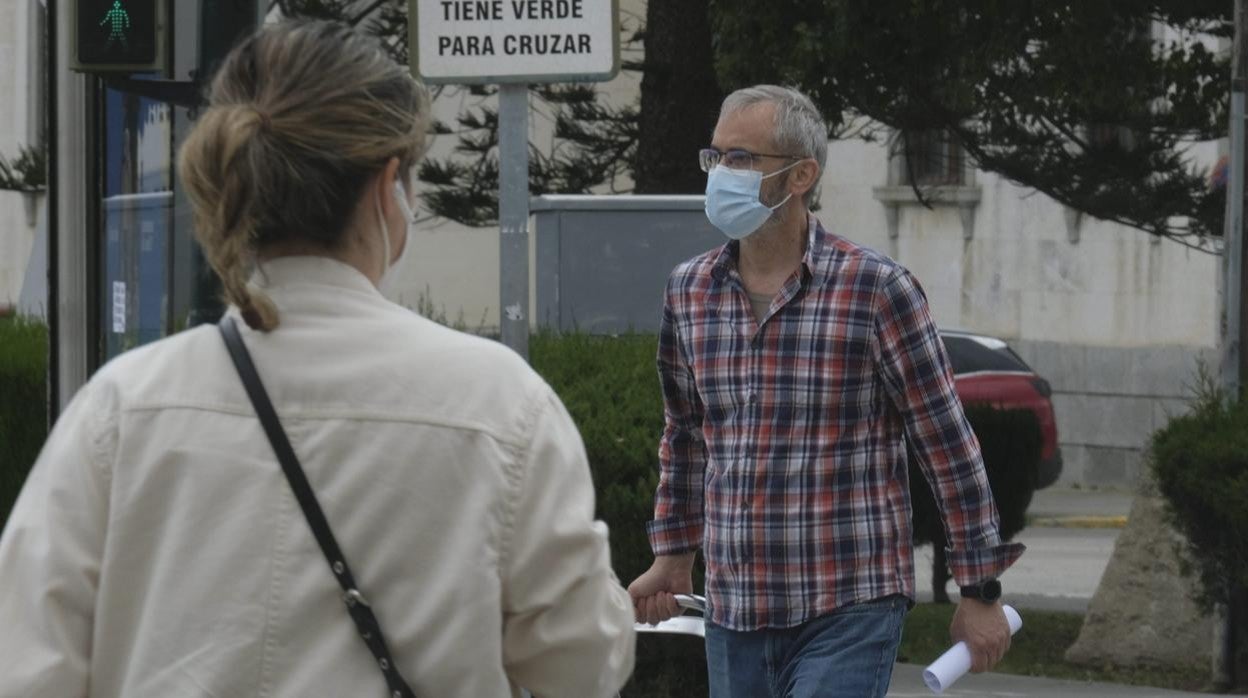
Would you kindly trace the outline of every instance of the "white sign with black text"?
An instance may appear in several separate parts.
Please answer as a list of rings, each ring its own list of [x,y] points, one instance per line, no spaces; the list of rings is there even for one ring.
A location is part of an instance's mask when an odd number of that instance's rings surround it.
[[[428,83],[488,84],[528,82],[601,81],[612,79],[619,67],[617,0],[417,0],[408,6],[416,8],[417,16],[409,17],[413,72]]]
[[[112,333],[121,334],[126,332],[126,283],[123,281],[113,281],[112,308]]]

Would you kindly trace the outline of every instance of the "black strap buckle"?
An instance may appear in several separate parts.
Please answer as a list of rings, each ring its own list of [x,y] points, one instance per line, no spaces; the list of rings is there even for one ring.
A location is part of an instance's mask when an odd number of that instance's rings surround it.
[[[345,604],[351,609],[357,605],[366,608],[370,608],[370,605],[358,589],[351,588],[343,592],[342,597]]]

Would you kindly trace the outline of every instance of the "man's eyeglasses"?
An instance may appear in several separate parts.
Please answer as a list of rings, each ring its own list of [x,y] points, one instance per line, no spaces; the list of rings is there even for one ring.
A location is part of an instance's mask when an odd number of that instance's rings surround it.
[[[699,150],[699,161],[702,171],[709,172],[717,166],[721,164],[730,169],[737,170],[749,170],[754,169],[754,160],[758,158],[776,158],[796,161],[803,158],[795,156],[779,154],[753,153],[740,149],[732,149],[722,152],[713,148],[707,148]]]

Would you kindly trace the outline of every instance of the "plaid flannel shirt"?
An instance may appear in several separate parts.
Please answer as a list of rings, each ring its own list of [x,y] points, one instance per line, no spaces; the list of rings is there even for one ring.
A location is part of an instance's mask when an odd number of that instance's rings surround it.
[[[668,278],[657,359],[665,403],[665,428],[660,445],[660,476],[654,518],[647,528],[656,555],[703,550],[711,621],[734,630],[795,626],[846,605],[897,593],[915,598],[906,441],[907,437],[944,513],[953,577],[962,586],[1000,575],[1024,551],[1021,544],[1004,544],[978,444],[956,395],[951,370],[923,292],[909,272],[887,257],[826,232],[812,214],[803,265],[777,294],[761,323],[756,322],[736,268],[738,243],[731,243],[679,265]]]

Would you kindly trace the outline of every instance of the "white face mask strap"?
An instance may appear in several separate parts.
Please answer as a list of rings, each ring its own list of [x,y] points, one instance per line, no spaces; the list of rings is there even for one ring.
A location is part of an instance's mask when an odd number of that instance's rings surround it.
[[[789,165],[778,170],[774,172],[766,174],[761,177],[764,179],[769,178],[780,174],[789,170],[796,166],[805,160],[805,157],[801,160],[795,161]]]
[[[794,167],[804,161],[804,160],[799,160],[781,169],[763,176],[764,179],[780,174]],[[791,191],[783,200],[774,206],[768,207],[773,211],[774,211],[787,203],[792,198],[793,194]]]
[[[770,210],[774,211],[784,205],[792,198],[793,194],[790,192],[783,200],[774,206],[769,207]]]
[[[780,172],[786,172],[801,164],[802,161],[807,160],[805,156],[801,160],[794,162],[790,162],[790,164],[766,175],[762,175],[764,180],[780,174]],[[768,206],[768,208],[774,211],[780,207],[785,205],[792,197],[792,193],[790,190],[789,196],[785,196],[784,199],[774,206]]]
[[[396,178],[394,185],[396,198],[406,222],[409,226],[415,223],[416,215],[409,202],[407,197],[407,193],[402,183]]]
[[[384,276],[389,269],[390,263],[391,252],[388,227],[384,218],[384,214],[379,195],[375,200],[375,207],[378,218],[379,229],[383,242],[383,263],[381,267],[381,272]]]

